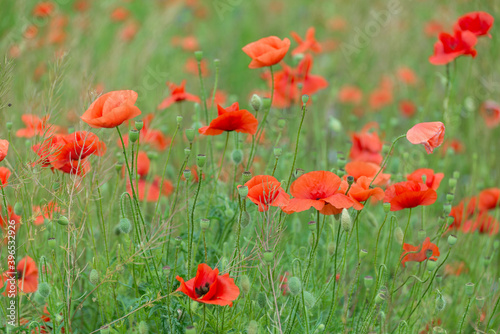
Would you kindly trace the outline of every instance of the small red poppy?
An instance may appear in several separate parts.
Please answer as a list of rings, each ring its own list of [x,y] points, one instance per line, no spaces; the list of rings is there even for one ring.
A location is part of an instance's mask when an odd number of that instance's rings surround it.
[[[429,62],[434,65],[445,65],[460,56],[465,56],[469,55],[475,58],[477,51],[473,48],[476,44],[477,40],[476,36],[471,31],[459,31],[455,31],[454,36],[447,33],[442,33],[439,35],[439,39],[434,46],[434,54],[429,57]]]
[[[344,85],[340,90],[338,94],[338,98],[340,103],[347,104],[358,105],[362,102],[363,94],[361,90],[357,86],[349,85]]]
[[[357,161],[361,161],[374,163],[379,164],[382,162],[383,158],[382,153],[383,143],[380,139],[378,133],[375,131],[369,131],[373,128],[378,128],[378,124],[375,122],[371,122],[366,124],[360,132],[351,134],[352,143],[352,147],[349,155],[350,159]]]
[[[8,185],[8,180],[11,174],[11,172],[8,168],[1,166],[0,169],[0,188],[2,188]]]
[[[405,267],[405,262],[422,262],[428,259],[431,260],[437,260],[440,254],[438,246],[430,242],[430,238],[428,236],[420,246],[415,246],[405,243],[403,246],[403,253],[401,256],[401,264]]]
[[[9,146],[9,142],[8,140],[0,139],[0,162],[4,160],[8,152]]]
[[[256,133],[258,125],[258,121],[252,113],[244,109],[239,109],[239,104],[236,102],[227,108],[217,105],[218,117],[212,120],[209,126],[202,127],[198,130],[200,134],[213,136],[221,134],[226,131],[235,131],[241,133],[245,133],[253,135]]]
[[[444,177],[444,173],[436,173],[436,175],[432,169],[425,168],[421,168],[416,170],[412,173],[406,176],[408,181],[412,181],[424,183],[428,186],[426,187],[436,190],[438,189],[441,182]],[[425,183],[423,180],[424,175],[426,179]]]
[[[482,211],[485,211],[494,209],[499,206],[500,206],[500,188],[490,188],[488,189],[483,190],[479,193],[478,200],[478,209]]]
[[[429,188],[424,184],[420,182],[410,181],[403,182],[400,182],[390,186],[386,189],[384,201],[386,203],[390,203],[391,207],[390,211],[397,211],[409,208],[413,208],[422,205],[426,206],[434,203],[437,198],[437,194],[435,190]]]
[[[258,210],[261,212],[269,210],[269,206],[282,207],[288,203],[290,197],[281,187],[281,183],[277,179],[272,176],[266,175],[258,175],[253,177],[243,185],[248,186],[248,197],[254,204],[258,205]]]
[[[283,40],[275,36],[270,36],[251,43],[242,48],[243,52],[245,52],[252,60],[248,67],[252,69],[270,66],[274,65],[278,63],[283,59],[287,52],[290,46],[290,41],[287,37]]]
[[[292,55],[300,54],[304,54],[308,51],[315,53],[320,53],[322,50],[321,44],[315,39],[315,27],[311,27],[307,30],[305,39],[302,39],[296,32],[290,32],[293,38],[299,45],[292,51]]]
[[[173,83],[167,83],[170,90],[170,96],[164,99],[157,108],[158,110],[162,110],[167,108],[175,103],[186,101],[191,101],[197,103],[201,102],[200,98],[192,94],[185,92],[185,88],[186,80],[183,80],[179,86]]]
[[[485,12],[478,11],[474,12],[468,13],[460,17],[457,21],[454,28],[456,30],[469,31],[478,37],[486,35],[491,38],[491,34],[489,32],[493,25],[494,21],[493,16]]]
[[[419,144],[423,144],[428,154],[431,154],[435,148],[439,147],[443,143],[445,132],[445,125],[441,122],[427,122],[425,123],[419,123],[414,126],[407,132],[406,137],[410,143],[417,145]]]
[[[483,103],[480,108],[480,113],[484,120],[488,128],[493,128],[499,125],[500,123],[500,104],[496,103],[495,101],[489,100]]]

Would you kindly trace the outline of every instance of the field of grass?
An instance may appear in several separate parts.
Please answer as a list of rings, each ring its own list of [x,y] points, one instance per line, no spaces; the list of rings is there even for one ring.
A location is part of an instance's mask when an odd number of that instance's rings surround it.
[[[0,0],[0,268],[0,333],[8,333],[435,333],[500,333],[500,47],[499,0],[416,1],[404,0],[343,1],[265,0]]]

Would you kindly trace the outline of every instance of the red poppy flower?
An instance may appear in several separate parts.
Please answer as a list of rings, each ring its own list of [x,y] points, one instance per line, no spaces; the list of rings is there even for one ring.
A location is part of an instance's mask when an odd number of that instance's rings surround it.
[[[406,117],[411,117],[416,113],[417,109],[417,108],[413,102],[409,100],[401,100],[399,104],[399,109],[402,115]]]
[[[7,210],[7,217],[3,217],[5,212],[1,205],[0,208],[0,227],[1,235],[5,237],[3,237],[3,241],[6,245],[8,241],[9,231],[9,227],[8,227],[10,222],[14,221],[14,229],[13,227],[14,234],[16,234],[20,225],[21,217],[15,214],[13,209],[12,206],[8,205]]]
[[[460,17],[455,25],[454,29],[456,30],[469,31],[478,37],[486,35],[491,38],[489,31],[492,27],[494,20],[493,16],[485,12],[478,11],[474,12],[468,13]]]
[[[188,36],[184,37],[174,36],[171,41],[172,45],[174,46],[178,46],[182,47],[185,51],[194,52],[200,49],[200,47],[197,38],[194,36]]]
[[[391,104],[393,100],[393,95],[391,90],[384,88],[376,88],[376,89],[372,91],[369,97],[369,101],[370,107],[374,110],[379,110]]]
[[[167,83],[170,90],[170,96],[164,99],[157,108],[158,110],[162,110],[167,108],[173,104],[184,101],[190,101],[194,102],[199,103],[201,102],[200,98],[192,94],[185,92],[185,88],[186,80],[183,80],[179,86],[173,83]]]
[[[18,286],[20,290],[26,293],[32,293],[38,290],[38,269],[36,264],[34,260],[30,257],[26,256],[18,263],[16,267],[18,283]],[[15,287],[11,287],[13,281],[9,280],[7,284],[6,290],[3,295],[6,295],[8,291],[13,291],[17,292],[17,289]],[[7,278],[10,278],[6,271],[3,275],[3,280],[0,280],[0,289],[2,288]]]
[[[427,36],[431,37],[438,36],[444,29],[443,25],[438,21],[434,20],[430,20],[425,24],[424,31]]]
[[[287,52],[290,46],[290,41],[287,37],[283,41],[275,36],[270,36],[251,43],[242,48],[243,52],[245,52],[252,60],[248,67],[252,69],[270,66],[274,65],[278,63],[283,59]]]
[[[171,182],[167,180],[163,180],[163,186],[160,193],[160,182],[161,178],[157,176],[151,183],[143,179],[139,179],[138,181],[138,197],[140,201],[155,202],[160,198],[160,195],[165,196],[169,196],[173,191],[173,186]],[[127,191],[132,197],[133,193],[130,186],[130,182],[127,182]]]
[[[429,188],[424,184],[420,182],[410,181],[403,182],[400,182],[390,186],[386,189],[384,201],[386,203],[390,203],[391,207],[390,211],[397,211],[409,208],[413,208],[422,205],[426,206],[434,203],[437,198],[437,194],[435,190]]]
[[[357,203],[340,190],[341,180],[338,176],[331,172],[327,171],[314,171],[302,175],[290,185],[290,192],[293,197],[283,209],[286,213],[301,212],[309,209],[313,207],[321,213],[325,215],[339,214],[345,208],[354,207],[357,211],[363,207]]]
[[[120,91],[114,91],[104,94],[94,101],[87,110],[81,117],[82,120],[94,128],[112,128],[120,125],[127,120],[129,120],[141,114],[139,108],[134,105],[139,95],[135,91],[129,90],[122,90]]]
[[[33,212],[36,217],[34,221],[35,226],[36,225],[40,225],[44,223],[45,219],[52,219],[54,213],[61,212],[60,208],[56,202],[51,201],[42,207],[38,206],[34,206],[33,208]]]
[[[130,16],[130,12],[129,10],[125,8],[120,6],[120,7],[115,8],[112,12],[110,16],[113,22],[120,22],[125,20]]]
[[[269,210],[269,206],[282,207],[288,203],[290,197],[281,187],[281,183],[277,179],[272,176],[266,175],[258,175],[253,177],[243,185],[248,186],[248,197],[254,204],[258,205],[258,210],[261,212]]]
[[[435,148],[439,147],[443,143],[445,132],[445,125],[441,122],[426,122],[424,123],[419,123],[414,126],[407,132],[406,137],[410,143],[417,145],[419,144],[423,144],[428,154],[431,154]]]
[[[198,61],[193,57],[189,57],[186,61],[184,68],[185,72],[197,76],[199,71],[198,66]],[[208,64],[206,59],[202,59],[200,63],[201,73],[203,77],[209,76],[210,72],[208,68]]]
[[[9,141],[7,140],[0,139],[0,162],[4,160],[8,152],[9,145]]]
[[[133,40],[137,33],[140,27],[138,23],[134,21],[130,21],[124,26],[123,26],[119,32],[119,36],[122,41],[127,42]]]
[[[469,31],[455,31],[454,36],[447,33],[442,33],[439,35],[439,39],[434,46],[434,54],[428,58],[432,65],[445,65],[460,56],[465,56],[469,55],[475,58],[477,52],[474,48],[477,41],[476,35]]]
[[[356,86],[348,85],[344,85],[340,90],[338,94],[338,98],[341,103],[345,104],[349,104],[358,105],[361,103],[363,95],[362,91]]]
[[[480,113],[483,118],[485,122],[487,127],[492,128],[497,127],[500,123],[500,105],[494,101],[488,100],[481,105],[480,109]]]
[[[397,69],[397,75],[399,80],[404,83],[408,85],[415,85],[418,81],[417,77],[415,73],[412,69],[408,67],[402,66]]]
[[[378,164],[382,163],[383,157],[381,153],[383,147],[383,143],[380,139],[377,132],[368,132],[373,128],[378,128],[378,124],[375,122],[371,122],[366,125],[363,128],[359,133],[353,133],[351,136],[352,141],[352,145],[349,157],[353,160],[360,161],[370,162]]]
[[[137,174],[142,178],[146,177],[149,171],[150,167],[150,160],[146,152],[142,151],[139,151],[136,161],[137,161]],[[122,175],[125,175],[126,171],[126,166],[122,166]],[[135,172],[135,167],[134,169],[134,174]]]
[[[371,179],[375,176],[380,169],[380,167],[378,164],[361,161],[353,161],[346,164],[345,169],[347,175],[353,176],[356,182],[359,177],[365,176]],[[373,182],[374,185],[378,185],[383,186],[387,185],[390,179],[391,175],[381,172]]]
[[[238,298],[240,291],[234,282],[234,279],[229,277],[228,273],[221,275],[220,276],[218,268],[212,269],[211,267],[205,264],[199,264],[195,278],[193,278],[185,282],[184,279],[179,276],[175,277],[180,283],[180,287],[175,291],[181,291],[193,300],[201,303],[218,305],[223,306],[227,305],[232,306],[234,300]]]
[[[228,100],[228,95],[225,91],[221,90],[217,90],[215,94],[215,98],[214,99],[215,105],[222,105],[226,104],[227,98]],[[212,104],[212,96],[210,96],[207,100],[207,107],[210,108],[211,108]]]
[[[449,148],[450,149],[451,148],[456,154],[462,153],[465,151],[465,147],[463,143],[460,140],[456,139],[450,139],[452,140],[448,140],[444,141],[443,148],[442,147],[443,155],[445,155]]]
[[[449,229],[459,229],[463,222],[470,219],[470,217],[474,215],[476,211],[477,197],[471,197],[462,200],[459,204],[453,207],[452,208],[449,216],[453,217],[454,221],[449,227]]]
[[[33,16],[41,18],[46,17],[51,15],[55,8],[55,6],[52,2],[46,1],[44,2],[39,2],[33,9],[33,13],[32,11]]]
[[[500,189],[498,188],[490,188],[484,190],[479,193],[478,200],[478,209],[482,211],[485,211],[494,209],[498,206],[500,205]]]
[[[292,55],[301,54],[305,53],[308,51],[315,53],[320,53],[322,50],[320,43],[316,41],[315,36],[315,27],[309,27],[306,33],[305,41],[295,32],[291,32],[291,35],[295,41],[299,44],[292,52]]]
[[[385,195],[383,189],[376,187],[370,186],[372,178],[369,178],[365,176],[361,176],[352,184],[350,189],[347,181],[343,180],[340,188],[343,193],[347,192],[349,190],[347,194],[350,198],[357,202],[362,207],[361,202],[366,202],[371,197],[374,201],[378,201],[383,199]]]
[[[16,133],[17,137],[31,138],[35,136],[48,137],[52,136],[56,132],[60,132],[61,128],[57,126],[48,123],[49,116],[46,116],[41,119],[38,116],[30,114],[24,114],[21,118],[26,127],[27,128],[19,129]]]
[[[225,131],[235,131],[241,133],[246,133],[254,135],[256,133],[258,125],[258,121],[253,114],[248,111],[243,109],[239,109],[239,104],[236,102],[227,108],[217,105],[218,113],[218,117],[212,120],[209,126],[202,127],[198,130],[200,134],[213,136],[221,134]]]
[[[401,256],[401,264],[405,267],[405,262],[422,262],[428,259],[433,260],[437,260],[440,254],[438,246],[430,242],[430,238],[428,236],[421,245],[417,246],[413,246],[409,244],[405,243],[403,246],[403,253]]]
[[[417,182],[425,183],[427,187],[436,190],[438,189],[441,182],[445,174],[441,173],[436,173],[436,175],[432,169],[425,168],[421,168],[416,170],[412,173],[406,176],[408,181],[413,181]],[[423,178],[424,174],[426,178],[426,181],[424,182]]]
[[[8,180],[11,174],[11,172],[8,168],[1,166],[0,169],[0,188],[2,188],[8,185]]]
[[[455,218],[452,224],[448,228],[448,230],[457,230],[463,233],[473,233],[477,231],[482,234],[496,235],[500,229],[500,223],[495,218],[491,216],[485,211],[477,212],[475,204],[476,204],[475,198],[473,197],[467,206],[467,210],[464,212],[464,200],[457,206],[452,209],[450,215]]]

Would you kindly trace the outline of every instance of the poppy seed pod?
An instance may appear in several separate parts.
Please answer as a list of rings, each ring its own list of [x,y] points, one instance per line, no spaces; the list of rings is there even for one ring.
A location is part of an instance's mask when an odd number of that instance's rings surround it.
[[[141,321],[138,326],[138,333],[141,334],[145,334],[149,333],[149,329],[148,325],[145,321]]]
[[[297,168],[296,170],[295,168],[294,175],[293,174],[294,178],[298,178],[304,174],[305,174],[305,171],[303,169]]]
[[[446,201],[451,204],[453,202],[454,198],[454,194],[450,193],[449,192],[446,196]]]
[[[23,212],[23,206],[21,202],[16,202],[14,206],[14,213],[19,216],[21,216]]]
[[[197,167],[201,169],[202,168],[203,168],[206,162],[206,155],[202,154],[198,154],[197,157]]]
[[[57,245],[56,243],[56,239],[54,238],[49,238],[48,240],[48,244],[51,249],[55,249]]]
[[[279,129],[283,129],[286,125],[286,120],[282,118],[280,120],[279,118],[277,124]]]
[[[178,237],[174,238],[175,244],[176,242],[176,247],[179,247],[180,246],[182,242],[182,238],[180,236],[176,236]]]
[[[240,197],[245,198],[247,197],[248,193],[249,190],[247,186],[241,185],[243,186],[238,187],[238,193]]]
[[[451,204],[445,204],[443,207],[443,214],[444,212],[445,216],[449,216],[449,215],[451,212],[452,208]]]
[[[99,275],[97,270],[96,269],[92,269],[89,275],[89,279],[91,284],[95,286],[96,285],[99,283]]]
[[[261,291],[257,296],[257,303],[259,307],[263,309],[268,307],[266,295]]]
[[[241,216],[240,223],[241,227],[244,228],[248,226],[251,221],[251,218],[249,213],[247,212],[249,211],[244,211]]]
[[[253,320],[251,320],[248,324],[247,329],[247,333],[250,334],[258,334],[259,332],[259,325],[257,321]]]
[[[390,211],[390,203],[383,203],[383,209],[385,213],[389,213]]]
[[[142,129],[144,125],[143,121],[142,120],[138,120],[136,121],[135,122],[135,127],[138,131],[142,130]]]
[[[131,232],[132,227],[131,223],[129,219],[125,217],[122,217],[119,222],[119,230],[123,233],[127,234]]]
[[[314,232],[316,229],[316,221],[311,221],[309,222],[308,223],[308,227],[310,231]]]
[[[330,241],[327,246],[328,255],[331,256],[333,256],[335,253],[336,246],[334,242],[332,241]]]
[[[341,218],[341,223],[342,229],[346,232],[350,232],[350,231],[352,227],[352,222],[351,217],[347,209],[343,208],[345,209],[342,209]]]
[[[250,291],[251,287],[251,283],[249,277],[246,275],[242,275],[240,279],[240,285],[242,292],[243,290],[244,295],[248,295],[248,294]]]
[[[457,237],[454,235],[449,235],[447,240],[449,245],[452,246],[457,242]]]
[[[188,180],[189,182],[191,175],[192,174],[190,169],[186,169],[183,171],[183,175],[187,182]]]
[[[202,218],[200,221],[200,226],[201,230],[205,232],[206,231],[209,229],[210,225],[210,219]]]
[[[455,188],[457,184],[457,180],[454,178],[450,178],[448,182],[449,187],[453,189]]]
[[[60,225],[65,226],[69,224],[69,222],[68,218],[64,216],[60,216],[60,217],[56,219],[56,222]]]
[[[374,281],[373,283],[373,277],[371,276],[365,276],[364,279],[364,284],[366,289],[370,289],[373,285]]]
[[[309,100],[309,95],[304,94],[303,96],[302,94],[302,100],[303,104],[306,104]]]
[[[347,177],[347,182],[350,186],[351,185],[354,183],[354,177],[350,175],[348,176]]]
[[[360,252],[359,256],[361,260],[362,259],[364,258],[368,255],[368,251],[365,249],[361,249]]]
[[[442,311],[445,307],[446,306],[446,302],[444,298],[443,298],[441,294],[439,294],[436,298],[435,303],[435,307],[437,312],[438,312]]]
[[[479,296],[477,297],[476,298],[476,304],[479,309],[482,309],[484,307],[485,301],[485,297]]]
[[[386,298],[384,293],[378,293],[376,297],[375,298],[375,304],[381,304]]]
[[[31,140],[27,139],[26,141],[25,139],[25,145],[28,150],[30,148],[32,143],[31,144]]]
[[[232,151],[231,158],[234,164],[238,165],[242,162],[243,158],[243,151],[239,149],[237,149]]]
[[[253,95],[251,98],[250,103],[254,111],[258,111],[262,108],[262,104],[263,104],[262,100],[257,94],[253,94]]]
[[[296,277],[291,277],[287,282],[290,293],[294,296],[298,295],[301,291],[302,287],[300,279]]]
[[[178,126],[180,126],[182,122],[183,118],[183,117],[179,115],[179,116],[176,117],[176,122]]]
[[[186,129],[185,131],[186,137],[190,143],[192,143],[194,139],[195,135],[195,133],[194,129],[189,128],[191,129]]]
[[[245,183],[251,179],[252,177],[252,176],[251,172],[247,171],[244,171],[242,174],[242,181]]]
[[[135,129],[131,129],[129,132],[129,138],[132,143],[135,143],[139,138],[139,131]]]
[[[428,271],[434,271],[436,269],[437,265],[437,261],[433,259],[429,259],[427,263],[427,267]]]
[[[46,298],[44,297],[37,291],[34,295],[34,299],[37,304],[42,305],[46,303]]]
[[[191,153],[191,149],[187,148],[185,148],[184,151],[185,158],[189,158],[189,157]]]
[[[7,130],[10,131],[12,129],[13,123],[11,122],[7,122],[6,125]]]
[[[269,251],[265,251],[263,254],[264,261],[268,264],[271,264],[273,262],[274,258],[274,253],[272,251],[268,250]]]
[[[194,54],[197,61],[200,62],[203,58],[203,51],[195,51]]]
[[[453,172],[453,177],[454,179],[458,179],[460,175],[460,172],[456,171]]]
[[[271,102],[270,98],[262,98],[262,107],[264,110],[268,110],[271,106]]]
[[[46,298],[50,295],[51,291],[51,286],[46,282],[41,282],[38,286],[38,292],[45,298]]]
[[[188,334],[196,334],[196,328],[193,326],[188,326],[187,328],[186,326],[185,333]]]
[[[465,284],[465,292],[466,296],[470,298],[474,294],[475,284],[471,282]]]
[[[282,148],[274,148],[273,152],[275,157],[276,158],[280,157],[282,153]]]

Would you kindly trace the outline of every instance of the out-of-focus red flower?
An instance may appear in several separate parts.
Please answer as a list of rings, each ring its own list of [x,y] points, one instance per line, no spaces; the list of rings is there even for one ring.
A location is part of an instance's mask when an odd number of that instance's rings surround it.
[[[346,29],[348,24],[347,25],[347,21],[342,17],[335,17],[330,20],[327,22],[329,28],[334,31],[342,31]]]
[[[135,21],[131,21],[122,27],[119,33],[120,39],[125,42],[128,42],[134,39],[139,29],[139,24]]]
[[[421,182],[409,181],[405,181],[394,184],[388,187],[385,192],[384,203],[390,203],[391,207],[390,211],[398,211],[423,205],[424,206],[433,204],[437,198],[437,194],[435,190],[427,187],[426,185]]]
[[[140,201],[155,202],[160,198],[160,195],[165,196],[169,196],[173,191],[173,186],[171,182],[167,180],[164,180],[162,189],[160,194],[160,185],[161,177],[155,177],[153,181],[149,182],[143,179],[136,180],[138,188],[138,197]],[[127,182],[127,191],[132,197],[133,193],[130,186],[130,182]]]
[[[194,52],[200,49],[200,47],[197,38],[194,36],[188,36],[184,37],[176,36],[172,38],[171,42],[173,46],[179,46],[186,51],[193,52]]]
[[[112,11],[112,12],[110,16],[112,21],[117,22],[121,22],[126,20],[130,15],[130,11],[127,9],[121,6],[116,8]]]
[[[227,97],[228,95],[225,91],[221,90],[217,90],[215,94],[215,98],[214,99],[215,105],[225,105],[227,101]],[[207,100],[207,108],[211,108],[212,106],[212,96],[210,96]]]
[[[194,102],[199,103],[201,102],[200,98],[192,94],[185,92],[185,88],[186,80],[183,80],[179,86],[173,83],[167,83],[170,90],[170,95],[161,102],[157,109],[162,110],[167,108],[173,104],[173,103],[177,103],[185,101],[190,101]]]
[[[414,71],[410,68],[405,66],[402,66],[397,69],[397,75],[399,80],[404,83],[408,85],[415,85],[418,81],[418,79]]]
[[[24,32],[23,36],[27,39],[34,39],[38,34],[38,29],[36,25],[30,25],[28,26],[27,26]]]
[[[355,181],[359,178],[363,176],[373,179],[381,167],[378,164],[361,161],[353,161],[345,164],[345,170],[347,174],[354,177]],[[391,175],[380,172],[376,178],[373,182],[374,185],[384,186],[387,185],[390,179]]]
[[[482,211],[492,210],[499,206],[500,206],[500,188],[488,188],[490,189],[485,189],[480,192],[478,196],[478,209]]]
[[[251,43],[242,48],[243,52],[245,52],[252,60],[248,67],[252,69],[270,66],[274,65],[278,63],[283,59],[287,52],[290,46],[290,41],[287,37],[283,40],[275,36],[270,36]]]
[[[0,232],[3,237],[3,241],[5,244],[8,242],[9,230],[14,232],[14,236],[18,230],[20,225],[21,217],[15,214],[12,206],[8,205],[7,208],[7,217],[4,216],[5,212],[4,208],[0,204]],[[9,227],[11,221],[14,221],[14,226],[10,228]],[[1,169],[6,167],[0,167],[0,175],[1,173]]]
[[[338,94],[338,98],[341,103],[346,104],[358,105],[362,102],[363,94],[361,90],[357,86],[349,85],[344,85],[340,90]]]
[[[218,113],[218,117],[212,120],[209,126],[202,127],[198,130],[200,134],[213,136],[221,134],[226,131],[235,131],[241,133],[255,134],[258,126],[258,122],[254,115],[245,109],[239,109],[239,104],[236,102],[227,108],[217,105]]]
[[[289,272],[285,272],[284,275],[280,275],[279,278],[279,286],[284,296],[287,294],[288,290],[288,282]]]
[[[26,127],[22,129],[17,130],[16,135],[18,137],[31,138],[35,136],[40,136],[46,138],[52,136],[56,132],[60,132],[61,128],[52,124],[48,123],[49,117],[50,116],[46,116],[41,119],[37,116],[32,114],[23,114],[21,118]]]
[[[150,160],[146,152],[142,151],[139,151],[137,158],[137,173],[141,178],[145,178],[147,175],[149,171],[150,167]],[[125,175],[126,171],[126,166],[123,166],[122,170],[122,174]],[[135,174],[135,170],[134,168],[134,172]]]
[[[35,225],[39,225],[43,224],[45,219],[52,219],[54,213],[56,212],[60,212],[61,210],[57,203],[52,201],[42,207],[38,206],[34,206],[33,208],[33,212],[35,217],[34,223]]]
[[[409,118],[410,117],[411,117],[416,113],[417,109],[417,108],[413,102],[409,100],[401,100],[399,104],[399,109],[402,115]]]
[[[447,275],[459,276],[461,273],[465,273],[469,272],[469,270],[466,266],[465,262],[461,261],[460,262],[456,262],[449,264],[446,265],[444,269],[444,273]]]
[[[305,39],[303,39],[295,32],[291,32],[291,35],[298,44],[298,46],[292,51],[292,55],[301,54],[305,53],[309,51],[315,53],[319,53],[323,50],[320,44],[315,38],[315,27],[309,27],[306,33]]]
[[[243,185],[248,186],[248,197],[254,204],[258,205],[258,210],[261,212],[268,211],[270,206],[277,207],[282,207],[288,204],[290,197],[281,187],[281,183],[277,179],[272,176],[266,175],[258,175],[253,177]]]
[[[8,140],[0,139],[0,162],[4,160],[8,152],[9,146],[9,142]]]
[[[407,180],[410,181],[425,183],[428,188],[436,190],[438,189],[441,182],[444,177],[444,173],[434,173],[434,170],[427,168],[416,169],[413,173],[407,175]],[[423,176],[425,176],[425,182],[423,180]]]
[[[455,153],[459,154],[465,152],[465,147],[463,143],[458,139],[450,139],[452,140],[448,140],[444,141],[442,150],[443,152],[443,156],[451,147]]]
[[[87,11],[90,7],[90,5],[89,0],[77,0],[76,2],[75,0],[74,6],[73,6],[76,11],[83,12]]]
[[[480,113],[483,118],[485,122],[487,127],[492,128],[497,127],[500,123],[500,105],[494,101],[490,100],[488,100],[483,103],[480,108]]]
[[[476,214],[466,215],[470,212],[463,212],[463,207],[458,206],[455,211],[454,209],[450,214],[450,216],[455,215],[459,216],[454,221],[449,227],[448,230],[457,230],[463,233],[473,233],[477,231],[481,234],[487,234],[491,236],[498,234],[500,228],[500,224],[494,217],[490,215],[485,211],[480,212]]]
[[[428,154],[431,154],[435,148],[439,147],[443,143],[445,132],[445,125],[441,122],[427,122],[423,123],[419,123],[414,126],[407,132],[406,137],[409,142],[416,145],[423,144]]]
[[[430,20],[425,24],[424,29],[425,34],[430,37],[437,37],[441,32],[445,30],[442,24],[438,21],[434,20]]]
[[[373,163],[380,164],[383,159],[381,152],[383,147],[383,143],[380,139],[376,131],[369,131],[374,128],[378,128],[378,124],[375,122],[371,122],[366,124],[360,132],[351,134],[352,145],[350,153],[349,158],[356,161],[372,162]]]
[[[403,246],[403,253],[401,256],[401,264],[405,267],[405,262],[422,262],[428,259],[431,260],[437,260],[440,254],[438,246],[430,242],[430,238],[428,236],[420,246],[415,246],[405,243]]]
[[[35,17],[44,18],[42,17],[47,17],[51,15],[55,9],[55,4],[49,1],[42,1],[44,2],[40,2],[33,8],[32,15]]]
[[[6,167],[1,166],[0,169],[0,188],[3,188],[8,185],[8,180],[11,174],[11,171]]]
[[[446,33],[442,33],[439,35],[439,39],[434,46],[434,54],[428,58],[432,65],[445,65],[460,56],[468,56],[476,57],[477,52],[474,48],[477,42],[476,36],[471,31],[462,31],[458,30],[452,35]]]
[[[26,293],[32,293],[38,290],[38,269],[36,263],[31,257],[27,256],[20,260],[16,267],[18,284],[18,289]],[[15,294],[18,291],[16,287],[12,287],[14,280],[6,280],[11,277],[5,272],[2,276],[3,279],[0,279],[0,290],[6,283],[7,285],[6,290],[3,295],[7,295],[7,292],[14,291]]]
[[[193,57],[189,57],[191,58],[188,58],[185,64],[184,69],[187,73],[194,75],[198,75],[199,70],[198,69],[198,64],[197,60]],[[201,73],[203,77],[207,77],[210,73],[208,69],[208,64],[206,59],[202,59],[200,63]]]
[[[238,298],[240,291],[234,282],[234,279],[229,277],[228,273],[221,275],[220,276],[218,268],[214,269],[205,264],[199,264],[195,278],[193,278],[185,282],[184,279],[179,276],[175,277],[180,283],[180,287],[175,291],[179,291],[185,294],[193,300],[202,303],[223,306],[227,305],[232,306],[234,300]]]
[[[455,30],[468,31],[472,32],[475,36],[482,36],[486,35],[491,38],[491,34],[489,32],[494,22],[494,18],[490,14],[485,12],[478,11],[468,13],[460,17],[457,21],[454,27]]]

